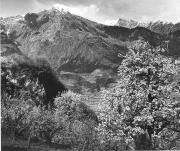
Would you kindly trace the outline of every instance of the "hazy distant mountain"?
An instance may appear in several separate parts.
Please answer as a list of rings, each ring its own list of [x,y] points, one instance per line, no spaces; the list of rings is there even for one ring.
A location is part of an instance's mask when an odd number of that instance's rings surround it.
[[[161,34],[170,34],[168,33],[173,32],[179,30],[180,30],[180,23],[172,24],[174,23],[168,22],[158,21],[154,22],[150,21],[152,22],[139,22],[134,20],[130,20],[122,19],[121,18],[117,21],[116,25],[122,27],[130,28],[130,29],[140,26],[140,27],[144,27],[151,30],[151,31]]]
[[[138,22],[134,20],[130,20],[122,19],[121,18],[117,21],[116,25],[119,26],[129,28],[131,29],[139,26],[146,27],[147,24]]]

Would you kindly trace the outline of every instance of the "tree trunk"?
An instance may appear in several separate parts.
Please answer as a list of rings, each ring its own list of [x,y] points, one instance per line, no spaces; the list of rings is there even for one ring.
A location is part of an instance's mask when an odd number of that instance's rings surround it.
[[[30,149],[31,137],[31,133],[28,138],[27,147],[27,151]]]
[[[152,144],[151,135],[150,137],[148,133],[146,129],[145,134],[142,134],[136,137],[135,142],[136,147],[135,150],[151,150],[152,148]]]

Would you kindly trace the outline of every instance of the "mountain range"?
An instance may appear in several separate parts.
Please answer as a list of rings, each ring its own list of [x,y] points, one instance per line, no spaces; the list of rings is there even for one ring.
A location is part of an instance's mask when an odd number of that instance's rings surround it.
[[[32,60],[36,60],[38,58],[43,58],[48,61],[53,70],[54,70],[62,81],[71,89],[79,89],[79,91],[86,89],[94,90],[100,87],[105,87],[116,80],[117,69],[127,51],[129,46],[138,40],[143,40],[149,42],[153,47],[159,46],[168,49],[168,55],[176,57],[180,57],[180,23],[175,24],[159,22],[144,24],[131,20],[130,21],[119,19],[115,26],[109,26],[97,23],[76,15],[74,15],[68,12],[51,9],[52,10],[47,10],[37,13],[29,13],[24,16],[25,17],[19,16],[4,18],[0,17],[0,22],[1,32],[6,33],[9,38],[13,41],[13,45],[19,49],[23,55]]]
[[[134,20],[130,20],[122,19],[120,18],[115,25],[118,26],[123,27],[130,28],[130,29],[138,27],[138,26],[147,28],[148,29],[152,31],[163,35],[168,34],[172,32],[174,32],[178,30],[180,30],[180,23],[176,23],[174,24],[170,22],[157,21],[155,22],[149,21],[151,22],[139,22]]]

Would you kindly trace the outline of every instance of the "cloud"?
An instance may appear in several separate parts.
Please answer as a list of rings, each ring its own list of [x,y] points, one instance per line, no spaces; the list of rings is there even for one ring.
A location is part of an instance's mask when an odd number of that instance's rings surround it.
[[[58,4],[54,4],[53,7],[59,10],[63,9],[77,15],[79,15],[83,17],[91,18],[93,18],[91,19],[96,18],[96,14],[98,14],[99,9],[96,5],[92,5],[92,4],[88,6],[79,5],[77,6],[69,6],[62,4],[56,3]]]
[[[3,5],[1,10],[0,8],[0,13],[2,16],[6,16],[25,13],[30,12],[36,11],[40,11],[44,9],[48,9],[52,7],[56,7],[58,9],[65,8],[63,9],[72,13],[89,19],[98,22],[107,24],[111,24],[119,19],[119,18],[132,19],[139,21],[155,21],[159,20],[171,22],[180,22],[180,10],[179,8],[180,4],[180,0],[15,0],[0,0]]]
[[[150,20],[154,21],[159,20],[176,22],[180,21],[180,10],[179,8],[180,4],[180,0],[113,0],[109,3],[106,1],[105,0],[103,4],[100,5],[102,6],[100,11],[102,14],[103,15],[104,14],[110,18],[110,19],[119,18],[124,18],[133,19],[139,21],[150,21]]]
[[[179,8],[180,4],[180,0],[51,0],[52,3],[57,3],[55,4],[64,5],[66,9],[67,7],[73,13],[102,23],[104,22],[109,23],[113,22],[119,18],[132,19],[143,22],[146,21],[155,21],[159,20],[171,22],[176,22],[180,21],[180,10]],[[49,3],[47,2],[49,1],[44,0],[39,0],[37,1]]]
[[[103,21],[100,22],[106,25],[112,25],[112,26],[116,24],[117,23],[117,19],[111,19],[113,20],[107,19],[106,19]]]

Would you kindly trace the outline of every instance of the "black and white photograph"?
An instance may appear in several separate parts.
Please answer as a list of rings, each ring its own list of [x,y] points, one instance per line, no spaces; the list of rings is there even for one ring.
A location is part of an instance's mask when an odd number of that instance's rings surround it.
[[[180,151],[180,0],[0,0],[0,71],[1,75],[0,86],[0,110],[1,130],[0,145],[2,151],[111,151],[168,150]]]

